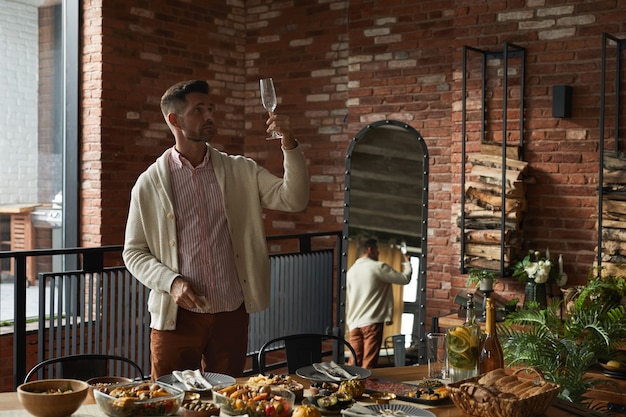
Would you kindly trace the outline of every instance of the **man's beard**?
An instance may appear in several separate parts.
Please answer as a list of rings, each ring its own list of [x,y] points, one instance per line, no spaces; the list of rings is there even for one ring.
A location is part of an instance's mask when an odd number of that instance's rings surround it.
[[[213,138],[215,134],[215,130],[214,126],[206,126],[201,129],[193,132],[183,129],[183,132],[186,139],[193,142],[210,142]]]

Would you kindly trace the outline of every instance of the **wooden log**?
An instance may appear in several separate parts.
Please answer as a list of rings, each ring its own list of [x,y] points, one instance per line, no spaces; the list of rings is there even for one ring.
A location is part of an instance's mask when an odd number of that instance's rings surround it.
[[[486,210],[470,202],[465,204],[465,208],[466,218],[502,218],[502,212],[500,211]],[[521,213],[509,212],[505,212],[505,219],[510,220],[517,220],[519,219],[518,215]]]
[[[466,192],[466,196],[471,202],[484,209],[496,211],[502,211],[502,199],[501,194],[498,194],[472,187],[469,187]],[[505,211],[508,212],[518,211],[519,212],[524,211],[526,207],[525,200],[513,198],[505,198]]]
[[[501,194],[502,192],[502,187],[494,184],[489,184],[484,182],[476,181],[469,181],[465,183],[465,189],[466,193],[469,188],[475,188],[494,193]],[[526,192],[526,183],[523,181],[517,181],[512,188],[505,189],[505,194],[507,197],[516,198],[520,199],[525,198]]]
[[[602,260],[603,264],[604,262],[616,264],[626,264],[626,255],[612,254],[602,253]]]
[[[500,245],[502,241],[502,230],[493,230],[469,230],[465,232],[465,241],[467,242]],[[519,246],[521,242],[521,238],[519,233],[513,230],[504,230],[504,244],[510,246]]]
[[[498,260],[502,259],[507,262],[511,260],[511,256],[512,248],[506,247],[505,245],[503,259],[501,253],[501,245],[490,245],[482,244],[466,243],[465,248],[465,254],[468,256],[480,257],[493,260]]]
[[[502,144],[496,143],[482,143],[480,146],[481,153],[487,155],[502,156]],[[520,153],[519,150],[519,145],[506,145],[506,158],[519,160]]]
[[[603,208],[602,206],[603,213],[622,214],[626,215],[626,201],[620,201],[611,199],[603,198]]]
[[[626,241],[604,240],[602,242],[602,253],[606,253],[612,255],[620,254],[621,255],[626,255]]]
[[[609,170],[626,170],[626,153],[622,152],[618,152],[605,150],[604,154],[603,167]]]
[[[467,268],[473,268],[500,271],[500,259],[494,260],[488,259],[480,257],[470,257],[466,256],[464,263]],[[506,271],[511,267],[511,263],[505,260],[503,267]]]
[[[602,228],[606,227],[616,229],[626,229],[626,221],[621,220],[616,218],[612,216],[602,216]]]
[[[615,184],[606,187],[602,187],[603,195],[604,197],[609,199],[621,201],[626,200],[626,185],[622,184]]]
[[[501,229],[502,219],[502,212],[495,212],[488,210],[484,210],[476,208],[472,209],[471,207],[466,206],[465,225],[465,229],[484,230],[492,229],[499,230]],[[513,230],[520,231],[521,217],[514,213],[505,213],[505,230]],[[457,226],[462,226],[460,222],[461,218],[460,215],[457,219]],[[477,206],[471,205],[469,205],[475,207]]]
[[[468,201],[465,206],[465,215],[466,223],[469,221],[485,222],[487,224],[500,224],[502,219],[502,212],[482,208]],[[521,212],[514,211],[516,212],[504,212],[505,224],[519,225],[523,217]],[[494,227],[487,227],[491,229],[500,229],[499,225]],[[485,229],[482,226],[481,229]]]
[[[608,213],[604,213],[602,217],[603,225],[608,221],[616,223],[626,223],[626,215],[620,215]],[[613,227],[620,228],[624,228],[624,226],[611,226]]]
[[[473,166],[470,172],[470,180],[478,180],[487,183],[501,186],[503,185],[502,178],[502,170],[494,168],[482,166]],[[513,170],[505,170],[505,180],[504,184],[507,189],[514,187],[516,183],[522,180],[521,172]]]
[[[465,224],[466,230],[470,229],[475,230],[500,229],[501,220],[497,219],[466,219]],[[509,221],[505,221],[505,230],[513,230],[520,231],[519,222],[514,220]]]
[[[603,186],[606,186],[608,184],[622,184],[626,183],[626,171],[618,170],[620,171],[614,170],[606,170],[606,168],[603,172]]]
[[[469,155],[469,161],[474,165],[496,168],[500,171],[502,170],[502,157],[500,156],[485,154],[473,154]],[[524,173],[528,166],[528,162],[508,158],[504,160],[505,164],[505,168],[508,170],[518,171]]]
[[[601,264],[600,276],[604,277],[611,276],[626,276],[626,264],[606,262],[603,261]],[[597,261],[592,264],[595,269],[597,266]]]
[[[623,228],[613,228],[603,227],[601,235],[602,240],[617,241],[626,241],[626,222]]]

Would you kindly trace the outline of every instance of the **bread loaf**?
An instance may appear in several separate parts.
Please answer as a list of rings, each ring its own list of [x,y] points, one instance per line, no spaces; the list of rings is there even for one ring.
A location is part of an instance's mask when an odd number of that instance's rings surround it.
[[[552,385],[547,383],[542,383],[544,384],[537,385],[526,391],[519,397],[522,398],[527,398],[536,395],[538,395],[549,390],[553,388]]]
[[[512,369],[497,369],[475,377],[449,384],[448,391],[454,404],[467,416],[488,417],[523,417],[544,416],[546,411],[559,392],[559,385],[546,381],[541,371],[532,367],[524,367]],[[527,370],[533,371],[537,376],[528,375]]]
[[[507,391],[521,398],[521,396],[529,390],[536,386],[534,382],[530,380],[525,380],[527,381],[520,381],[516,384],[513,386],[507,387],[509,391]]]
[[[500,368],[489,372],[480,377],[476,383],[462,385],[468,393],[473,396],[476,401],[481,402],[487,401],[492,396],[501,399],[525,398],[542,393],[552,388],[552,384],[548,384],[544,382],[538,384],[532,380],[524,378],[520,379],[515,374],[509,375],[504,369]]]
[[[499,379],[503,377],[508,376],[507,375],[504,369],[500,368],[496,369],[488,372],[481,377],[477,382],[481,385],[491,386],[496,384],[494,383]]]
[[[511,383],[518,383],[519,381],[518,377],[514,375],[508,375],[503,377],[496,380],[495,383],[495,387],[499,389],[500,391],[504,391],[504,387]]]

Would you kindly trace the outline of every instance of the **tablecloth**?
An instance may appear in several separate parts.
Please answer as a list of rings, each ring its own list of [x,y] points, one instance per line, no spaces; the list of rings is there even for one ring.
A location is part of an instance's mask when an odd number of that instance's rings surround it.
[[[107,417],[105,413],[101,411],[98,405],[94,404],[90,404],[81,406],[71,417]],[[0,411],[0,417],[33,417],[25,410],[8,410],[6,411]]]

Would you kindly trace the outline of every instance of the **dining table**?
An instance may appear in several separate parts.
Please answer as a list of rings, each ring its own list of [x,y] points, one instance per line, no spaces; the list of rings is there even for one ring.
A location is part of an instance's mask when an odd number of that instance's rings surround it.
[[[385,381],[411,383],[416,383],[427,377],[427,366],[423,365],[413,366],[385,367],[372,369],[369,378]],[[626,381],[617,380],[611,381],[604,387],[597,387],[589,396],[599,401],[621,401],[626,404],[626,397],[622,392],[626,393]],[[0,396],[0,417],[10,416],[15,417],[27,417],[31,416],[20,405],[16,392],[2,392]],[[428,410],[438,417],[468,417],[450,401],[433,406],[428,406],[396,400],[392,400],[392,403],[405,404]],[[80,408],[71,417],[107,417],[89,395]],[[568,409],[563,409],[561,403],[556,402],[547,409],[545,416],[552,417],[589,416],[584,410]],[[309,388],[311,381],[295,374],[290,377],[304,385],[305,390]],[[367,395],[358,401],[366,405],[375,404]],[[238,383],[245,383],[249,377],[236,378]]]

